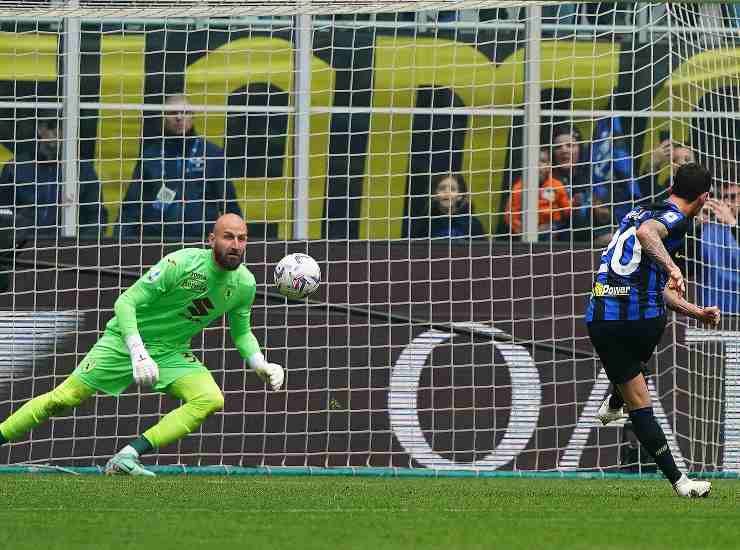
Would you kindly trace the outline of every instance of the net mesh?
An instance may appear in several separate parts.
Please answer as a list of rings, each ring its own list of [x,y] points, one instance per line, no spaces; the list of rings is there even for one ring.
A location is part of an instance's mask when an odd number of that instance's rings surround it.
[[[587,338],[582,318],[598,259],[619,221],[634,205],[665,198],[672,169],[693,157],[715,173],[717,206],[702,216],[687,239],[686,262],[691,297],[702,304],[719,303],[726,314],[721,330],[711,332],[679,317],[672,320],[649,366],[656,413],[679,463],[695,471],[736,469],[737,301],[736,58],[737,20],[733,4],[449,2],[82,2],[5,2],[0,8],[0,232],[8,291],[0,295],[0,342],[7,351],[0,365],[0,419],[66,378],[101,334],[117,296],[163,255],[186,246],[202,246],[214,217],[223,212],[241,212],[251,232],[246,262],[259,284],[251,322],[268,358],[287,367],[286,391],[271,393],[244,366],[222,321],[206,329],[192,346],[225,393],[226,407],[188,437],[146,460],[158,463],[314,466],[385,466],[472,469],[645,471],[654,468],[623,422],[597,427],[595,413],[610,387]],[[0,463],[98,464],[178,404],[170,398],[132,385],[122,396],[100,396],[34,430],[26,439],[0,449]],[[300,250],[319,261],[324,279],[320,293],[305,303],[288,303],[272,290],[272,270],[282,256]]]

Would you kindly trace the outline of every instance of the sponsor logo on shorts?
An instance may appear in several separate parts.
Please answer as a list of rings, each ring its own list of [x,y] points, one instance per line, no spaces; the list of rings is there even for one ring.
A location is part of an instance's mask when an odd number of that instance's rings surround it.
[[[613,286],[608,284],[596,282],[592,289],[592,297],[624,297],[630,295],[631,286]]]

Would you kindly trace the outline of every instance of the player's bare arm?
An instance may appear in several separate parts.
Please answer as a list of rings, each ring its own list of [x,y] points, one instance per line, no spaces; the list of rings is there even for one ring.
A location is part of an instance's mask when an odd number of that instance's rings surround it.
[[[704,324],[714,327],[719,326],[721,312],[717,306],[700,307],[686,300],[673,289],[666,287],[663,291],[663,296],[666,306],[673,311],[692,318]]]
[[[636,235],[644,252],[648,254],[669,276],[668,287],[676,290],[680,296],[685,295],[685,285],[682,274],[680,270],[665,247],[662,240],[668,236],[668,230],[662,223],[651,219],[643,223],[636,232]]]

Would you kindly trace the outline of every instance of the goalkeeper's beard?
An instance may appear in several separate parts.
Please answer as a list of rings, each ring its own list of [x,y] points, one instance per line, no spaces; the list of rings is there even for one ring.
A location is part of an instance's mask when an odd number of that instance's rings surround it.
[[[219,250],[214,247],[214,254],[216,263],[223,269],[232,271],[237,269],[241,265],[243,258],[243,252],[230,253],[230,250]]]

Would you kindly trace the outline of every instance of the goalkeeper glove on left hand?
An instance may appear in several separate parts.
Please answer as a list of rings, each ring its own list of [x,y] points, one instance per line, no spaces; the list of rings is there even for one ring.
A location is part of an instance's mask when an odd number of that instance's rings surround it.
[[[285,378],[284,369],[279,365],[275,363],[267,363],[262,354],[258,352],[248,359],[249,366],[253,368],[258,377],[265,382],[268,383],[273,391],[278,391],[282,386]]]

